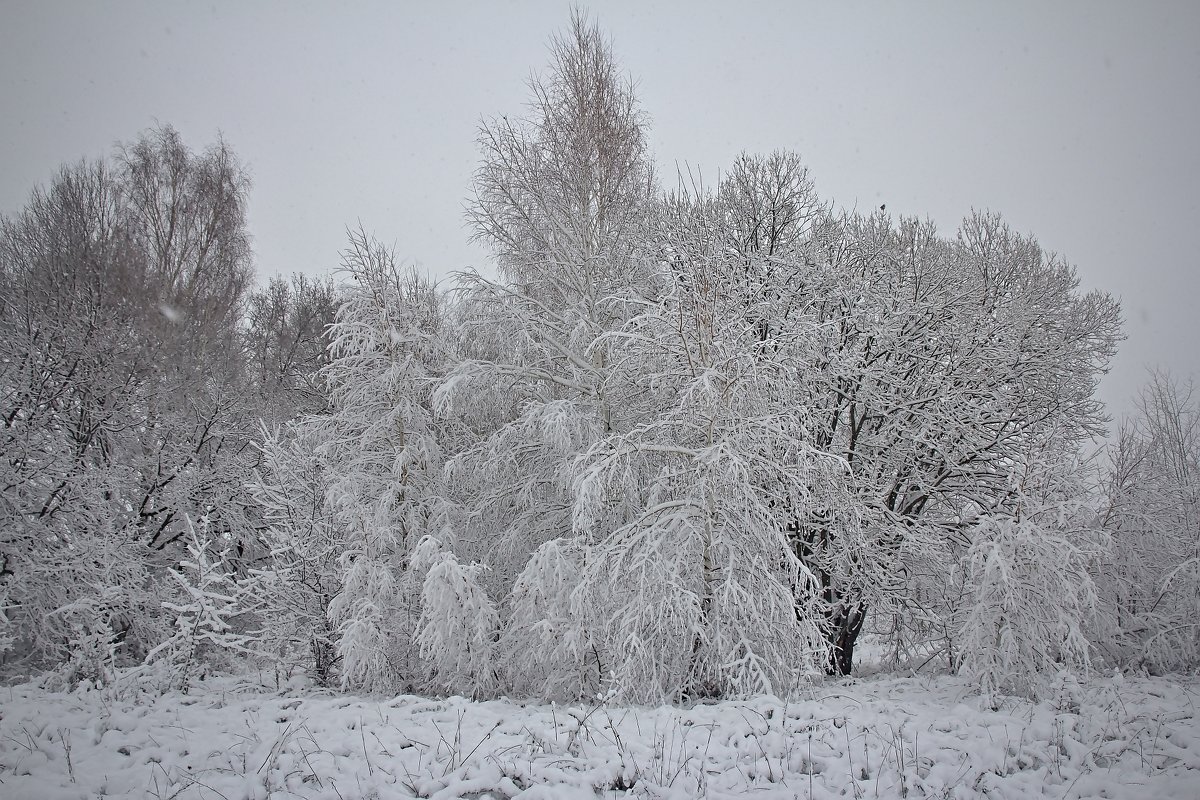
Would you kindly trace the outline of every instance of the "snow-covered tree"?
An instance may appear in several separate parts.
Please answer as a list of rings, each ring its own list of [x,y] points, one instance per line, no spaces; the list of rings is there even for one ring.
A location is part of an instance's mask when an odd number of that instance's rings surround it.
[[[1200,663],[1200,410],[1193,385],[1155,371],[1140,396],[1137,415],[1122,427],[1113,448],[1102,523],[1112,538],[1112,555],[1100,565],[1099,576],[1103,599],[1112,623],[1106,648],[1111,657],[1122,663],[1135,662],[1155,670],[1189,669]]]
[[[250,466],[248,395],[242,389],[237,313],[250,268],[244,215],[247,185],[244,171],[224,143],[197,155],[186,148],[172,128],[161,127],[120,148],[116,160],[65,166],[47,187],[35,190],[23,211],[0,222],[0,449],[0,575],[9,599],[17,656],[48,664],[62,659],[71,640],[58,623],[93,606],[115,621],[119,659],[139,662],[164,629],[154,623],[160,583],[178,557],[187,515],[205,515],[225,533],[241,530],[245,516],[244,480]],[[111,591],[113,574],[121,575],[118,592]]]
[[[413,270],[398,267],[393,252],[359,231],[352,233],[342,261],[349,284],[330,332],[330,363],[320,373],[329,393],[331,414],[316,418],[317,452],[328,484],[325,499],[332,527],[344,548],[339,556],[341,586],[329,606],[329,616],[337,627],[342,684],[372,690],[391,690],[411,684],[423,674],[416,641],[423,576],[411,574],[410,553],[426,535],[453,543],[451,511],[444,498],[442,446],[431,408],[431,394],[444,360],[440,338],[444,309],[436,288]]]
[[[1080,465],[1071,463],[1054,444],[1026,454],[1013,473],[1009,502],[980,516],[970,532],[972,542],[962,561],[963,579],[967,592],[965,608],[961,609],[957,646],[961,672],[977,683],[984,695],[1007,692],[1037,695],[1044,686],[1044,679],[1062,670],[1086,673],[1091,663],[1091,641],[1097,626],[1097,592],[1090,568],[1106,547],[1104,535],[1093,526],[1095,515],[1078,481]]]
[[[468,214],[476,239],[492,247],[501,280],[491,281],[476,274],[464,275],[463,358],[441,390],[442,409],[474,422],[475,442],[454,458],[454,474],[474,512],[463,543],[494,568],[495,579],[511,581],[540,544],[570,533],[571,463],[600,436],[619,425],[621,398],[613,398],[606,384],[610,369],[602,350],[591,348],[600,334],[618,328],[632,313],[625,300],[645,291],[650,274],[639,252],[654,181],[647,157],[643,117],[629,79],[621,74],[609,44],[598,28],[576,12],[567,31],[551,40],[552,68],[531,80],[532,106],[526,118],[501,117],[485,123],[478,134],[482,157]]]
[[[174,617],[174,633],[147,654],[146,664],[164,667],[168,686],[186,690],[197,671],[221,656],[255,654],[253,638],[241,628],[240,619],[247,611],[238,582],[231,573],[229,561],[230,541],[213,540],[207,518],[201,518],[198,526],[188,519],[187,557],[180,562],[180,570],[167,573],[178,583],[183,598],[178,601],[164,601],[161,606]]]
[[[811,446],[842,459],[849,466],[849,477],[814,492],[816,502],[796,510],[794,540],[798,551],[820,579],[830,613],[827,623],[837,673],[850,671],[854,643],[869,608],[898,616],[913,599],[907,576],[955,562],[953,550],[966,544],[964,511],[975,506],[991,508],[1008,492],[1011,464],[1047,431],[1075,446],[1100,431],[1104,417],[1093,393],[1120,336],[1117,304],[1104,293],[1080,294],[1074,270],[1062,260],[1044,253],[1033,239],[1015,234],[993,215],[975,214],[965,220],[954,242],[941,239],[931,224],[902,219],[898,226],[880,212],[868,218],[831,219],[816,227],[807,250],[789,258],[793,270],[774,269],[791,284],[773,293],[795,299],[783,306],[791,317],[816,328],[812,350],[798,355],[797,405],[812,410]]]
[[[744,313],[744,297],[731,289],[746,269],[742,255],[729,247],[714,204],[702,198],[679,197],[666,212],[657,243],[669,292],[619,330],[599,340],[615,367],[613,382],[630,401],[625,411],[631,427],[602,438],[582,457],[576,482],[575,523],[588,543],[571,598],[571,612],[584,618],[595,647],[598,668],[621,696],[647,701],[704,694],[743,695],[765,692],[785,693],[824,663],[823,614],[815,577],[797,556],[788,537],[788,508],[803,504],[826,474],[843,471],[839,462],[811,449],[807,410],[795,405],[794,352],[805,349],[812,328],[799,326],[766,335]]]
[[[0,232],[0,649],[98,681],[129,661],[195,664],[200,643],[255,630],[256,646],[284,665],[304,664],[318,680],[371,691],[421,689],[483,695],[502,690],[562,700],[604,692],[642,701],[789,691],[813,671],[851,672],[856,640],[871,616],[897,656],[942,650],[990,691],[1022,688],[1053,665],[1087,666],[1084,632],[1094,576],[1118,641],[1112,655],[1166,670],[1198,661],[1198,416],[1186,392],[1157,380],[1117,448],[1106,504],[1089,504],[1066,464],[1106,420],[1093,392],[1120,338],[1118,305],[1105,293],[1081,293],[1074,269],[989,213],[972,213],[951,238],[921,220],[836,212],[822,201],[797,154],[741,155],[713,191],[694,185],[661,195],[651,166],[644,115],[601,30],[578,12],[551,44],[550,69],[533,77],[527,113],[484,122],[468,214],[475,238],[494,252],[496,278],[466,273],[447,297],[360,230],[343,253],[345,284],[275,281],[245,301],[250,274],[245,174],[223,141],[197,155],[167,126],[119,148],[113,163],[68,167]],[[1117,542],[1113,557],[1097,548],[1097,524]],[[1059,605],[1037,602],[1049,585]],[[169,602],[175,621],[153,612]],[[200,539],[187,520],[204,518]]]
[[[333,322],[337,303],[333,279],[317,280],[298,273],[286,280],[277,276],[270,279],[267,285],[251,293],[248,299],[246,317],[246,342],[248,353],[248,371],[258,390],[260,415],[273,423],[282,423],[301,415],[319,413],[325,410],[326,398],[318,376],[327,359],[326,328]]]

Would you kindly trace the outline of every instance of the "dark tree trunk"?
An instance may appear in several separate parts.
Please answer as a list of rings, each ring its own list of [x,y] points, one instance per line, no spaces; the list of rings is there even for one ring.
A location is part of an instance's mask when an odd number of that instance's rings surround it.
[[[833,576],[820,566],[820,554],[828,549],[830,536],[829,528],[821,523],[828,519],[828,514],[813,513],[812,519],[818,524],[808,526],[797,517],[788,527],[787,531],[797,557],[808,566],[818,578],[819,588],[815,594],[796,595],[796,613],[798,619],[805,617],[805,608],[819,598],[825,609],[824,629],[829,651],[829,660],[825,668],[829,675],[850,675],[852,671],[854,646],[863,627],[868,607],[858,592],[842,594],[835,585]]]
[[[830,661],[827,667],[828,674],[846,676],[852,673],[854,648],[866,617],[866,605],[860,601],[847,603],[844,599],[830,611],[828,620],[827,639],[830,646]]]

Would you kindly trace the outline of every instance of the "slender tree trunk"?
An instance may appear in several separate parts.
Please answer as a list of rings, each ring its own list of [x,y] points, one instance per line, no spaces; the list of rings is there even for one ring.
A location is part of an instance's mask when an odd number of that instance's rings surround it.
[[[820,598],[824,604],[826,641],[829,647],[829,659],[825,669],[829,675],[850,675],[852,671],[854,648],[866,618],[867,606],[858,593],[840,594],[833,584],[833,576],[819,566],[818,556],[828,545],[829,532],[827,528],[819,526],[815,528],[808,527],[798,518],[790,526],[789,532],[796,555],[807,564],[818,577],[820,588]],[[816,598],[798,595],[795,599],[797,617],[806,615],[805,607]]]
[[[865,621],[867,610],[866,605],[860,600],[851,600],[842,597],[830,610],[827,621],[827,640],[830,646],[830,659],[826,671],[831,675],[850,675],[853,667],[854,648]]]

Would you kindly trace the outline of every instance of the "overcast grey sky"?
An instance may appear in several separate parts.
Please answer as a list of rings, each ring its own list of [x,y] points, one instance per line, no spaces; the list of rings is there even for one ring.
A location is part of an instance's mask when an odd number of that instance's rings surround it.
[[[1101,287],[1122,299],[1129,337],[1101,393],[1120,412],[1152,362],[1200,378],[1200,255],[1192,241],[1200,216],[1200,1],[1172,3],[704,3],[597,2],[587,7],[612,36],[618,57],[638,82],[641,100],[652,121],[651,142],[664,176],[686,161],[702,170],[708,183],[742,150],[797,149],[805,158],[822,196],[840,205],[931,217],[947,235],[972,207],[990,208],[1076,265],[1086,288]],[[259,273],[324,273],[336,267],[346,225],[358,222],[436,275],[485,263],[485,253],[468,244],[461,213],[476,159],[474,136],[480,116],[522,111],[529,70],[545,67],[547,38],[568,19],[569,2],[390,3],[0,2],[0,213],[14,213],[62,162],[104,155],[157,120],[175,125],[196,150],[222,132],[253,173],[250,220]]]

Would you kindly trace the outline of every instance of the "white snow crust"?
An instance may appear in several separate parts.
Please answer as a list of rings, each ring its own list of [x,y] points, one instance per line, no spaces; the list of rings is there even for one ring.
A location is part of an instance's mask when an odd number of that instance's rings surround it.
[[[0,796],[7,800],[109,798],[303,798],[337,800],[356,798],[786,798],[1186,798],[1200,796],[1199,679],[1111,676],[1080,684],[1064,679],[1051,699],[1036,703],[1012,698],[986,702],[955,677],[879,677],[818,683],[788,701],[772,697],[680,707],[555,706],[402,696],[388,699],[332,695],[292,685],[277,692],[226,676],[195,682],[188,693],[119,695],[109,688],[50,693],[32,682],[0,689]]]

